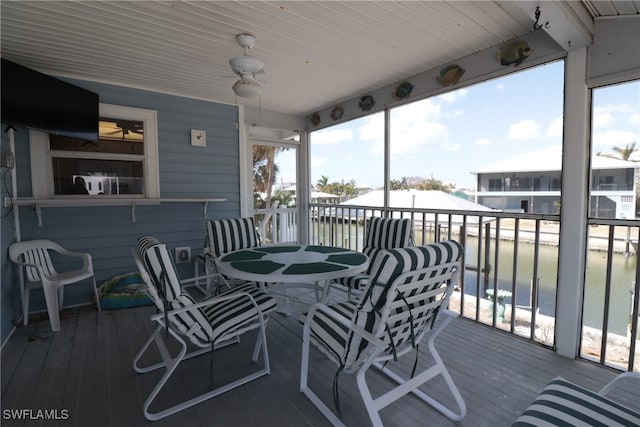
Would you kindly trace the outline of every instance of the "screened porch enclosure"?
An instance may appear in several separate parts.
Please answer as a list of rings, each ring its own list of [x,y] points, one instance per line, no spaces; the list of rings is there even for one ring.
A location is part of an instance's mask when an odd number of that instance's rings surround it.
[[[447,211],[436,209],[411,209],[389,208],[386,213],[393,218],[412,218],[416,244],[425,244],[450,239],[458,240],[465,248],[465,273],[461,279],[458,292],[453,293],[451,306],[461,316],[542,345],[551,350],[555,347],[555,339],[560,225],[558,216],[494,212]],[[579,357],[623,371],[640,370],[639,339],[638,313],[637,264],[638,254],[636,250],[640,227],[633,221],[611,223],[603,219],[590,221],[588,269],[583,307],[584,314]],[[366,218],[385,215],[382,209],[365,206],[350,206],[337,210],[333,204],[312,204],[309,222],[310,244],[336,246],[359,250],[363,249]],[[293,208],[282,208],[275,211],[268,228],[277,232],[268,236],[274,243],[287,242],[300,219]],[[490,293],[502,290],[509,292],[503,304],[494,304]]]

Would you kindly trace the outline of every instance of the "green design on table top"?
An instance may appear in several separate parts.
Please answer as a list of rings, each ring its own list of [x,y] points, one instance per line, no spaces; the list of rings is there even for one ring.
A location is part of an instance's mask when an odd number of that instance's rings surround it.
[[[258,260],[265,256],[265,254],[251,250],[244,250],[225,255],[220,259],[224,262],[243,261]]]
[[[325,253],[347,252],[347,249],[335,247],[327,246],[309,246],[308,247],[304,250],[310,252]]]
[[[252,260],[249,262],[239,261],[230,263],[232,267],[238,270],[250,273],[265,274],[269,274],[283,267],[285,264],[277,263],[272,261],[266,260],[262,261],[258,260]]]
[[[323,273],[327,272],[343,270],[347,268],[346,266],[339,265],[322,262],[316,262],[312,263],[293,264],[286,268],[282,273],[291,275],[302,274],[306,274]]]
[[[258,250],[262,252],[269,253],[278,253],[295,252],[299,250],[301,246],[272,246],[270,247],[260,247]]]
[[[345,253],[343,254],[339,254],[329,255],[326,260],[330,262],[341,264],[354,265],[359,265],[363,264],[366,260],[366,256],[364,254],[356,253]]]

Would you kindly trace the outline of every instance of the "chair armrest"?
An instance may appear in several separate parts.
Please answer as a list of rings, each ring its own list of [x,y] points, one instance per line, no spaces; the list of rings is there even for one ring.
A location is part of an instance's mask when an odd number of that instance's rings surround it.
[[[231,288],[226,278],[222,274],[218,273],[210,273],[212,274],[207,274],[195,277],[195,276],[190,278],[184,279],[180,281],[181,285],[186,286],[191,286],[202,280],[206,280],[206,279],[215,277],[219,278],[223,281],[225,286],[229,289]]]
[[[241,297],[248,297],[257,310],[262,317],[263,313],[259,306],[255,300],[252,295],[246,292],[237,292],[231,294],[217,297],[213,297],[206,300],[189,306],[171,310],[166,313],[169,316],[178,314],[196,309],[200,309],[207,306],[219,303],[223,301],[237,299]],[[163,320],[165,316],[165,313],[158,313],[150,318],[155,321]]]
[[[305,324],[310,322],[315,315],[315,311],[320,311],[324,313],[330,317],[336,320],[348,329],[351,325],[351,320],[345,322],[345,318],[341,316],[337,316],[334,311],[331,310],[326,304],[322,303],[314,303],[311,307],[306,317]]]
[[[640,386],[640,372],[626,372],[618,375],[607,384],[598,391],[598,394],[604,396],[612,390],[621,380],[626,379],[637,380]]]
[[[366,340],[379,347],[384,347],[383,341],[361,327],[354,324],[349,318],[348,320],[341,316],[339,316],[325,304],[321,303],[316,303],[311,308],[307,316],[305,323],[305,328],[314,316],[316,311],[320,311],[332,318]]]
[[[13,260],[11,261],[17,265],[19,265],[25,267],[31,267],[36,269],[42,277],[43,272],[41,266],[37,264],[28,263],[16,260]]]
[[[91,254],[86,252],[71,251],[64,249],[56,249],[55,251],[62,255],[81,259],[83,263],[83,270],[93,271],[92,258]]]

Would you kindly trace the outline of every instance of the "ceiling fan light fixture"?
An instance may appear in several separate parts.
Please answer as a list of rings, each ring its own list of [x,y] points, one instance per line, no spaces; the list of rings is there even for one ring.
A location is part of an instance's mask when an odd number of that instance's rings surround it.
[[[229,64],[233,72],[237,74],[246,73],[258,73],[262,71],[265,65],[263,61],[259,59],[249,55],[244,55],[238,56],[230,59]]]
[[[255,80],[251,79],[240,79],[232,87],[234,92],[238,97],[249,98],[253,98],[257,97],[261,95],[262,89],[261,85]]]

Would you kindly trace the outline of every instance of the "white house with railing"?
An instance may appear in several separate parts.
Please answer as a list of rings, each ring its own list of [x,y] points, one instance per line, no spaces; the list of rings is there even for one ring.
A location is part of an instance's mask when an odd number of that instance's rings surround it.
[[[561,153],[544,151],[537,154],[511,158],[471,172],[477,177],[477,188],[476,201],[483,205],[506,211],[546,214],[556,214],[560,206],[562,179],[561,181],[562,160]],[[640,163],[605,156],[595,155],[591,157],[593,173],[591,183],[590,216],[601,218],[632,219],[636,217],[636,176]]]

